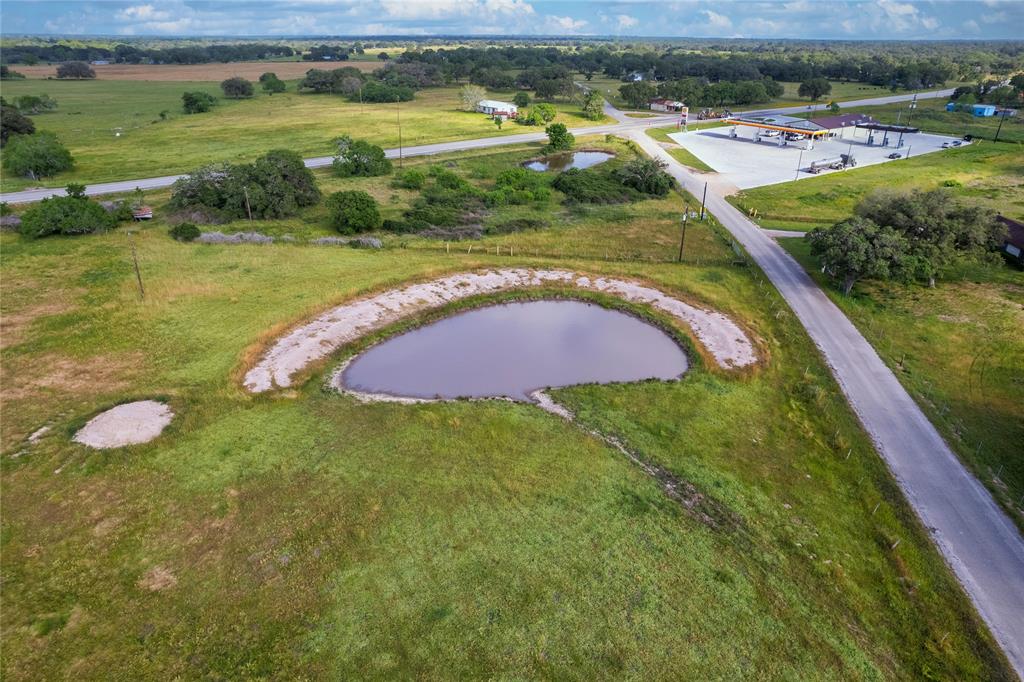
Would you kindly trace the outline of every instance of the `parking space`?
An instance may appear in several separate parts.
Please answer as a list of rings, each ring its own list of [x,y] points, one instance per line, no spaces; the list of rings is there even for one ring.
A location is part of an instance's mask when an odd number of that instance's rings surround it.
[[[884,135],[876,132],[873,146],[867,144],[868,130],[847,129],[833,139],[815,141],[812,150],[803,150],[804,141],[788,141],[786,146],[780,146],[778,136],[762,137],[760,142],[754,142],[752,132],[741,127],[736,131],[737,137],[731,137],[732,126],[697,131],[673,133],[668,136],[717,171],[726,181],[740,189],[745,189],[817,176],[808,172],[812,163],[852,154],[857,166],[844,170],[823,170],[821,174],[853,171],[857,168],[887,162],[893,162],[943,150],[943,144],[950,145],[959,140],[952,137],[919,132],[904,134],[901,147],[896,147],[900,137],[891,134],[888,146],[879,145]]]

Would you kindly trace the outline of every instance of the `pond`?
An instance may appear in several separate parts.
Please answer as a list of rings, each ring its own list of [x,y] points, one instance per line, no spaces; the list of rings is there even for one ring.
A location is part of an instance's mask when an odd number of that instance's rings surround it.
[[[460,313],[382,342],[354,358],[340,374],[340,387],[357,392],[423,399],[503,397],[521,401],[531,401],[530,393],[538,389],[589,383],[627,382],[648,379],[671,380],[679,377],[689,368],[686,354],[666,332],[629,314],[578,301],[533,301],[496,305]]]
[[[530,170],[539,171],[553,171],[560,172],[574,168],[585,169],[602,163],[614,157],[612,153],[597,151],[579,151],[575,152],[556,154],[526,163],[524,167]]]

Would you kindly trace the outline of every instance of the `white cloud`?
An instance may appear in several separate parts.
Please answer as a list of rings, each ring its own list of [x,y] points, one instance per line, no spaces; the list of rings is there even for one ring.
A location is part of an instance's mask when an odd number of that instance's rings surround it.
[[[972,19],[964,22],[963,26],[966,31],[970,33],[980,33],[980,27],[975,20]]]
[[[548,24],[556,29],[564,31],[575,32],[584,28],[589,23],[585,20],[578,20],[568,16],[562,16],[548,15],[547,20]]]
[[[616,24],[619,30],[635,27],[639,24],[639,20],[634,16],[623,14],[615,15]]]
[[[703,10],[701,13],[705,18],[709,26],[716,29],[732,29],[733,25],[731,19],[727,16],[718,13],[711,10]]]

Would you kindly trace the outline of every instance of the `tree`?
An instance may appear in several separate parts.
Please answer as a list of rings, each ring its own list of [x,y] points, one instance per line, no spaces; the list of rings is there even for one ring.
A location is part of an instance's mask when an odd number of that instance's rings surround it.
[[[798,95],[801,97],[808,97],[813,103],[822,97],[831,93],[832,87],[831,83],[826,79],[822,77],[817,77],[803,81],[798,88]]]
[[[29,135],[14,135],[9,140],[3,156],[3,167],[15,175],[35,179],[53,175],[73,167],[73,158],[69,151],[62,145],[54,134],[49,132],[40,132]]]
[[[573,147],[575,139],[572,133],[569,132],[565,124],[559,123],[555,123],[546,127],[545,131],[549,141],[546,147],[546,151],[559,151],[568,150]]]
[[[620,182],[645,194],[656,196],[666,196],[673,186],[673,178],[664,171],[666,163],[660,160],[643,157],[639,157],[632,160],[616,171],[616,175]]]
[[[502,116],[496,116],[493,120],[499,132],[502,128],[504,120]]]
[[[28,95],[19,96],[14,102],[15,106],[23,113],[30,115],[37,115],[57,108],[57,101],[44,94],[40,96]]]
[[[248,98],[254,96],[254,88],[252,82],[246,79],[239,77],[232,77],[221,82],[220,86],[225,96],[232,99]]]
[[[557,116],[557,111],[553,104],[545,103],[539,103],[534,106],[534,111],[541,119],[545,124],[551,121]]]
[[[381,51],[377,56],[378,59],[382,61],[386,61],[390,60],[390,55],[386,52]]]
[[[207,112],[215,105],[216,101],[215,97],[205,92],[197,91],[195,92],[186,92],[182,94],[183,109],[186,114],[193,114]]]
[[[484,88],[478,85],[468,84],[463,86],[460,92],[460,97],[463,107],[467,111],[475,111],[477,104],[486,98],[486,92]]]
[[[548,100],[552,100],[563,91],[563,83],[555,79],[545,79],[537,82],[535,89],[535,94],[538,99]]]
[[[116,218],[99,204],[84,196],[84,187],[80,185],[68,185],[67,196],[62,196],[47,198],[29,208],[22,214],[19,232],[28,238],[37,238],[55,234],[73,235],[107,231],[116,225]]]
[[[516,106],[520,108],[524,108],[528,106],[530,102],[530,98],[527,92],[523,91],[520,91],[515,94],[513,98],[513,102]]]
[[[0,64],[0,80],[20,80],[25,79],[24,74],[9,69],[9,67],[5,64]]]
[[[828,104],[829,110],[834,114],[839,114],[841,107],[837,102],[833,101]]]
[[[342,234],[352,234],[379,229],[382,224],[381,217],[377,203],[366,191],[341,191],[330,195],[326,201],[330,225]]]
[[[604,98],[595,90],[590,90],[585,93],[582,108],[582,113],[587,119],[594,120],[599,120],[603,118]]]
[[[262,85],[264,91],[271,95],[287,91],[286,90],[286,84],[277,77],[276,73],[270,72],[266,72],[260,76],[259,81]]]
[[[95,72],[87,63],[79,61],[64,62],[58,66],[56,73],[58,79],[94,79],[96,76]]]
[[[335,174],[341,177],[368,177],[386,175],[392,171],[392,162],[387,159],[383,149],[364,140],[354,140],[347,134],[335,140],[339,151],[331,164]]]
[[[655,86],[648,82],[644,81],[639,81],[624,85],[619,88],[620,95],[633,109],[648,108],[650,100],[656,96],[657,90]]]
[[[0,99],[0,146],[6,145],[9,140],[12,136],[23,135],[30,135],[35,132],[35,125],[33,121],[24,115],[16,108],[7,104],[4,100]]]
[[[959,203],[948,191],[938,189],[928,191],[914,191],[907,193],[896,193],[882,190],[868,195],[855,209],[857,215],[883,227],[892,229],[906,240],[909,273],[915,278],[927,282],[932,287],[942,269],[959,260],[979,258],[998,248],[1006,231],[996,220],[994,212],[979,206]]]
[[[824,272],[838,282],[844,295],[848,295],[858,280],[866,278],[898,276],[904,269],[904,256],[907,247],[906,240],[891,228],[881,227],[869,219],[856,216],[838,223],[830,228],[816,228],[807,234],[806,239],[810,242],[812,254],[818,258]]]
[[[1024,73],[1013,76],[1010,80],[1010,85],[1016,90],[1018,94],[1024,96]]]

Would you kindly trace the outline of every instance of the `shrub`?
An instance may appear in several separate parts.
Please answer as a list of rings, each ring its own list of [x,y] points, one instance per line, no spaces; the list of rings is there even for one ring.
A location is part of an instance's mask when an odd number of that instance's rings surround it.
[[[414,97],[414,91],[411,87],[402,85],[392,85],[378,81],[369,81],[362,87],[362,100],[366,102],[383,103],[406,101],[411,101]]]
[[[655,196],[664,196],[668,194],[674,183],[673,178],[663,171],[666,165],[663,161],[640,157],[629,162],[615,172],[616,176],[622,184],[637,190],[642,193]]]
[[[367,193],[363,191],[341,191],[330,195],[326,201],[330,225],[342,234],[351,234],[373,230],[380,228],[382,223],[377,202]]]
[[[547,222],[539,219],[525,218],[518,218],[505,221],[491,226],[487,229],[487,233],[492,234],[509,234],[519,232],[543,229],[549,226]]]
[[[417,169],[408,169],[397,174],[395,178],[392,182],[392,187],[407,189],[422,189],[426,180],[426,174]]]
[[[229,217],[242,218],[251,214],[254,219],[279,218],[294,214],[299,208],[317,203],[322,196],[312,173],[304,164],[300,155],[289,150],[273,150],[251,164],[230,165],[224,164],[203,167],[174,183],[169,207],[173,210],[212,209]]]
[[[569,132],[565,124],[559,123],[555,123],[548,126],[545,130],[549,141],[545,148],[548,151],[562,151],[571,149],[575,141],[573,134]]]
[[[349,136],[345,135],[337,139],[338,154],[334,159],[332,166],[334,173],[340,177],[368,177],[384,175],[392,172],[392,162],[386,158],[384,150],[380,147],[363,140],[354,140]]]
[[[66,62],[58,66],[56,73],[58,79],[94,79],[96,76],[95,72],[87,63],[79,61],[74,61],[70,62]]]
[[[554,188],[564,193],[570,201],[581,203],[603,204],[622,203],[639,199],[639,194],[635,189],[625,186],[606,173],[592,170],[571,169],[556,176],[552,184]]]
[[[62,145],[54,134],[49,132],[41,132],[29,135],[15,135],[9,139],[3,158],[3,166],[13,174],[34,179],[53,175],[73,167],[73,158],[69,151]]]
[[[497,176],[495,190],[485,195],[485,201],[490,205],[518,205],[530,203],[547,201],[550,197],[550,190],[548,186],[548,178],[544,174],[533,172],[521,167],[517,167],[501,171]]]
[[[232,77],[221,82],[220,86],[225,96],[232,99],[251,98],[254,94],[254,88],[252,82],[246,79],[239,77]]]
[[[178,241],[189,242],[193,241],[201,235],[201,231],[195,224],[187,222],[183,222],[171,228],[169,235],[174,239]]]
[[[545,124],[551,121],[556,117],[557,111],[554,105],[547,103],[539,103],[534,106],[534,112]]]
[[[266,72],[260,76],[259,81],[261,83],[263,90],[269,94],[281,93],[286,91],[286,84],[278,78],[276,74],[272,72]]]
[[[18,97],[15,101],[15,106],[23,113],[29,115],[36,115],[53,110],[57,108],[57,101],[44,94],[39,96],[31,95],[26,95]]]
[[[216,98],[208,93],[198,92],[185,92],[182,96],[184,113],[188,114],[203,113],[208,111],[216,104]]]
[[[0,66],[0,80],[20,80],[25,79],[24,74],[9,69],[9,68],[5,63]]]
[[[0,145],[5,145],[12,136],[19,135],[30,135],[35,132],[35,124],[31,119],[24,115],[16,108],[9,105],[4,101],[0,106]]]
[[[31,207],[23,213],[19,232],[29,238],[37,238],[55,234],[71,235],[101,232],[111,229],[116,225],[116,220],[100,205],[84,196],[82,185],[68,185],[68,195],[48,198]]]

